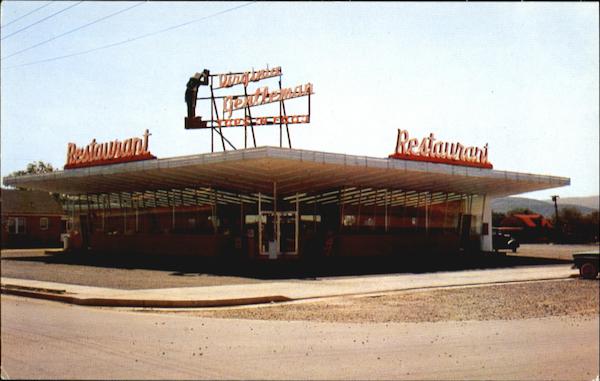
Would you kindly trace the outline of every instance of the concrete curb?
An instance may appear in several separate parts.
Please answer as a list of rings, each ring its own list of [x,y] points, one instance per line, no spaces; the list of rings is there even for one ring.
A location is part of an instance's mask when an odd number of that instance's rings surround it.
[[[256,304],[263,304],[292,301],[294,299],[279,295],[229,299],[207,300],[171,300],[149,299],[103,298],[87,298],[70,295],[63,290],[45,290],[23,286],[7,285],[1,286],[1,293],[4,294],[20,296],[61,302],[78,305],[104,307],[135,307],[158,308],[190,308],[213,307],[238,306]]]
[[[41,299],[85,306],[145,308],[217,308],[323,299],[334,297],[347,297],[364,296],[385,293],[471,286],[479,286],[520,282],[556,280],[576,277],[571,268],[563,265],[555,266],[526,267],[518,269],[506,269],[473,271],[445,272],[430,274],[405,274],[377,275],[369,277],[344,277],[338,278],[300,281],[296,280],[250,284],[223,285],[203,287],[176,287],[156,289],[127,290],[13,278],[0,277],[0,292],[4,294]]]
[[[363,292],[356,292],[341,294],[299,297],[295,298],[277,295],[223,299],[186,300],[180,299],[142,299],[120,298],[86,297],[79,297],[64,290],[24,286],[20,285],[2,284],[0,290],[2,294],[20,296],[86,306],[109,307],[154,308],[191,308],[228,307],[286,302],[305,300],[312,300],[342,297],[368,296],[381,295],[400,292],[423,291],[439,289],[488,286],[503,284],[546,281],[567,280],[571,278],[557,277],[548,277],[529,280],[519,280],[495,282],[488,282],[439,286],[408,288]]]

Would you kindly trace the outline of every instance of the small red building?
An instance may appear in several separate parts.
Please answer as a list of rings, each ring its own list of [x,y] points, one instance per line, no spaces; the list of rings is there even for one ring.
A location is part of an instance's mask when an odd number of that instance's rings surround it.
[[[2,234],[2,247],[11,248],[50,247],[61,247],[61,233],[65,231],[63,217],[64,213],[61,204],[50,193],[42,191],[33,191],[6,189],[0,189],[0,199]]]
[[[521,242],[547,242],[552,231],[553,227],[552,223],[542,215],[538,214],[515,214],[505,217],[500,223],[500,230],[508,232],[514,237]]]

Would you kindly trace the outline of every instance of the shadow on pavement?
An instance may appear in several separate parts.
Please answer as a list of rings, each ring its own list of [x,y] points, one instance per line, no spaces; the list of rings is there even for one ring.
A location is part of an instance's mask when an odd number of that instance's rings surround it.
[[[293,278],[306,279],[322,277],[405,273],[424,273],[478,269],[492,269],[539,265],[567,264],[573,261],[515,256],[494,253],[439,255],[416,253],[398,258],[321,258],[310,261],[273,261],[265,260],[251,261],[232,258],[195,258],[171,256],[144,256],[128,254],[80,253],[47,252],[44,256],[3,257],[3,261],[15,261],[38,262],[52,264],[73,265],[132,270],[137,269],[165,271],[176,277],[209,275],[216,276],[235,276],[260,279],[288,279]]]

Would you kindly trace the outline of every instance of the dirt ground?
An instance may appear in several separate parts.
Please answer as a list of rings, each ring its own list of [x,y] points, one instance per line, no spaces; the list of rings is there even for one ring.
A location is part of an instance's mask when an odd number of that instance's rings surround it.
[[[376,296],[350,297],[311,302],[298,302],[254,308],[237,308],[197,312],[193,315],[208,317],[271,320],[303,320],[329,322],[377,323],[394,322],[429,322],[479,320],[511,320],[563,316],[583,318],[597,316],[599,312],[599,280],[566,279],[568,280],[529,282],[486,286],[455,288],[427,291],[412,291]]]

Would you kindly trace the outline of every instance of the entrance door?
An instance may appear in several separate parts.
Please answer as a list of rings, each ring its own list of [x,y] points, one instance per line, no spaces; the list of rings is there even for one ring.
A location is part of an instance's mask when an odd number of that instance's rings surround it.
[[[261,211],[259,215],[258,227],[259,243],[259,253],[262,255],[268,255],[270,242],[275,242],[276,234],[274,230],[276,226],[274,213],[269,211]]]
[[[290,255],[294,255],[298,254],[298,223],[297,212],[277,212],[277,219],[278,229],[277,227],[279,245],[278,245],[280,253]]]
[[[274,247],[275,255],[298,255],[298,213],[294,211],[283,212],[261,211],[259,221],[259,246],[261,255],[270,255],[269,247]]]

